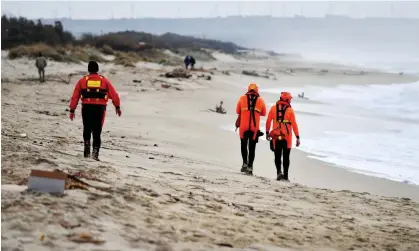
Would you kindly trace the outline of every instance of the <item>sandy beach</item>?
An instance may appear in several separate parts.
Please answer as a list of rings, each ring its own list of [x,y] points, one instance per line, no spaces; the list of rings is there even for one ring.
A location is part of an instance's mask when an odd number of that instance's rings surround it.
[[[261,141],[257,146],[253,177],[240,174],[241,161],[239,136],[220,127],[229,123],[234,130],[236,102],[249,83],[256,82],[262,88],[287,87],[310,84],[320,86],[339,84],[382,84],[414,82],[419,79],[414,76],[375,72],[328,64],[317,64],[294,59],[238,59],[224,54],[214,53],[215,61],[200,63],[208,72],[193,72],[190,79],[167,78],[159,76],[175,68],[149,63],[137,63],[136,68],[125,68],[111,64],[100,64],[100,72],[112,81],[121,98],[122,117],[117,117],[113,106],[109,101],[102,139],[101,162],[82,158],[82,123],[79,103],[74,121],[70,121],[66,110],[76,81],[81,75],[73,76],[69,85],[63,82],[68,79],[68,74],[87,70],[87,64],[67,64],[50,61],[46,70],[46,83],[39,84],[33,61],[26,59],[8,60],[2,52],[2,100],[2,179],[2,250],[269,250],[419,250],[419,186],[411,185],[355,173],[309,158],[307,154],[294,148],[291,152],[290,183],[274,181],[276,172],[271,151],[266,141]],[[67,190],[65,196],[55,196],[26,191],[25,181],[31,169],[60,170],[70,173],[81,172],[85,182],[104,189]],[[209,111],[222,101],[228,114],[220,114]],[[268,78],[242,75],[242,70],[254,70]],[[91,242],[81,243],[83,234],[92,237]],[[275,94],[261,94],[266,99],[275,99]],[[200,75],[211,76],[209,81]],[[305,131],[301,131],[303,145]],[[297,99],[293,102],[310,102]]]

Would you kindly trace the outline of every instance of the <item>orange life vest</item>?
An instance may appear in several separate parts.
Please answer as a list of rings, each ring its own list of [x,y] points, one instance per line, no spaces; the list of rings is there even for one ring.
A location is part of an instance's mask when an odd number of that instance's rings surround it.
[[[93,75],[85,76],[85,80],[81,84],[81,98],[82,104],[89,104],[106,105],[108,101],[108,88],[106,82],[102,80],[104,77],[100,75]]]
[[[292,107],[291,106],[288,102],[280,100],[276,103],[276,121],[278,122],[278,126],[272,130],[269,134],[269,135],[272,139],[276,139],[281,140],[285,139],[290,135],[290,131],[292,129],[288,127],[291,125],[291,121],[285,120],[284,121],[285,114],[288,108]]]

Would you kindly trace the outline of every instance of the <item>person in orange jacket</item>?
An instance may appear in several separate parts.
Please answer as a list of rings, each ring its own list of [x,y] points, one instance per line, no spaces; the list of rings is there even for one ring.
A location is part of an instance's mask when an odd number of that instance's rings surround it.
[[[255,157],[256,144],[258,143],[258,138],[264,134],[259,130],[260,120],[260,116],[266,116],[266,106],[264,100],[260,96],[258,91],[258,87],[255,83],[251,83],[248,87],[248,90],[246,94],[240,97],[236,107],[236,112],[238,115],[236,122],[236,129],[239,128],[239,133],[241,141],[241,153],[243,161],[241,172],[243,172],[252,175],[253,173],[253,164]]]
[[[266,137],[270,142],[272,151],[274,151],[276,170],[277,168],[277,180],[282,180],[289,181],[289,177],[290,153],[292,146],[292,142],[293,130],[297,139],[296,144],[297,148],[300,144],[300,140],[298,126],[294,111],[290,105],[292,97],[289,92],[282,92],[279,100],[271,108],[268,115],[266,123]],[[281,166],[281,156],[283,159],[283,168],[284,172],[282,175]],[[273,121],[273,130],[270,132],[271,124]]]
[[[101,146],[101,133],[105,118],[106,110],[108,99],[111,99],[116,109],[116,114],[121,117],[120,99],[118,94],[109,80],[103,76],[98,74],[99,68],[98,62],[92,61],[88,62],[88,69],[89,75],[85,76],[78,81],[75,87],[70,103],[70,120],[73,121],[75,117],[75,111],[80,98],[82,102],[82,110],[84,149],[84,158],[90,157],[90,142],[91,136],[93,133],[93,147],[92,158],[99,161],[99,150]]]

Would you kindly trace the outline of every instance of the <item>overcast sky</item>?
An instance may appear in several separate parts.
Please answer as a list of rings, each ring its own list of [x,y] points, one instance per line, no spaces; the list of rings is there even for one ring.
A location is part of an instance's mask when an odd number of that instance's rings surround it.
[[[308,1],[216,1],[99,1],[5,1],[1,0],[1,10],[2,14],[18,16],[22,16],[33,19],[38,18],[51,18],[70,17],[74,19],[106,19],[113,18],[150,17],[166,17],[170,18],[185,17],[208,17],[236,15],[257,15],[290,16],[299,15],[320,17],[329,14],[350,16],[356,18],[369,16],[378,17],[402,17],[419,18],[419,1],[402,2],[400,1],[373,1],[369,2],[363,1],[330,1],[326,2]]]

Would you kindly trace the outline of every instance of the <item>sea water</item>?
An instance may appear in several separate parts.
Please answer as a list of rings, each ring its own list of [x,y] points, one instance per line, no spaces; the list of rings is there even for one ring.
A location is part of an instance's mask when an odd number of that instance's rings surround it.
[[[407,183],[419,184],[419,82],[413,83],[385,85],[340,85],[327,87],[323,86],[309,86],[290,90],[295,98],[299,92],[305,91],[305,96],[309,98],[309,102],[299,102],[295,99],[293,103],[300,129],[302,141],[300,149],[309,153],[311,157],[335,164],[341,167],[345,167],[353,171]],[[282,89],[265,89],[260,92],[281,93]],[[267,103],[268,109],[273,103]],[[261,129],[266,125],[262,124]]]

